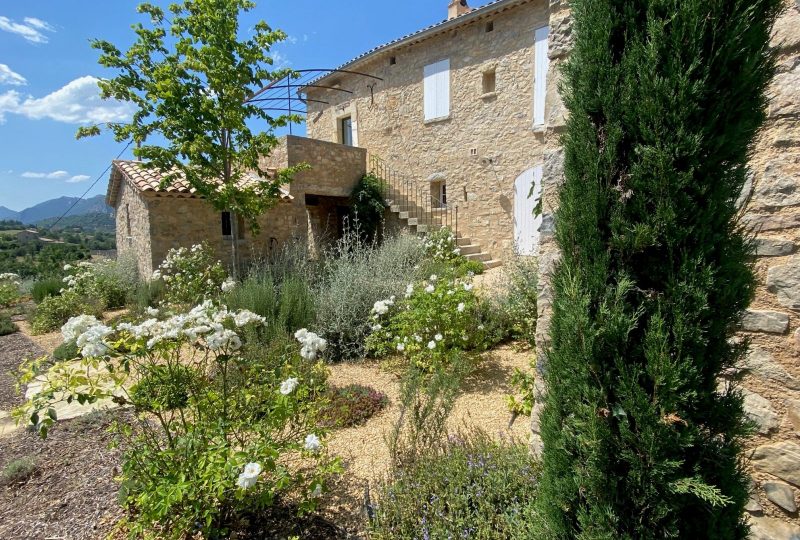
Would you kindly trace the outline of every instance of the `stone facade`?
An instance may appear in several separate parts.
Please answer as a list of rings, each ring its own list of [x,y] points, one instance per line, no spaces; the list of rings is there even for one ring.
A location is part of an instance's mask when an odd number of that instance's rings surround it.
[[[555,139],[543,126],[533,127],[534,31],[548,24],[548,6],[546,0],[522,1],[505,2],[458,17],[449,28],[444,23],[442,31],[371,56],[349,69],[379,77],[381,81],[356,75],[336,73],[323,78],[319,85],[336,85],[353,93],[315,88],[305,89],[309,97],[330,104],[308,103],[307,128],[308,137],[330,141],[341,141],[341,119],[349,116],[352,122],[354,143],[381,158],[392,169],[429,187],[432,182],[446,181],[448,206],[458,206],[460,233],[480,246],[495,259],[504,259],[513,252],[514,182],[524,171],[543,163],[547,149],[553,147]],[[450,60],[450,85],[449,116],[431,122],[424,119],[424,67],[444,59]],[[547,98],[558,100],[555,79],[549,78]],[[494,72],[494,91],[484,88],[484,74]]]
[[[757,432],[749,443],[750,467],[753,479],[753,494],[747,509],[751,516],[752,539],[786,540],[800,538],[800,522],[797,515],[796,501],[800,485],[800,309],[800,217],[800,3],[792,0],[776,24],[772,43],[779,52],[780,69],[769,90],[770,97],[769,118],[755,144],[750,165],[753,175],[740,200],[745,204],[743,220],[755,234],[757,260],[755,268],[759,284],[755,300],[743,316],[741,334],[751,340],[751,349],[743,367],[749,370],[744,379],[745,406],[747,415],[755,422]],[[548,277],[559,254],[551,235],[543,234],[540,246],[539,322],[537,330],[540,369],[546,361],[544,350],[547,346],[552,293]],[[550,48],[552,80],[556,80],[559,63],[568,51],[571,31],[567,1],[550,0]],[[543,212],[550,217],[556,207],[558,187],[563,179],[563,155],[557,149],[545,151],[543,183]],[[555,136],[563,126],[564,113],[562,104],[555,98],[548,103],[549,130]],[[539,448],[538,429],[539,408],[535,406],[532,418],[534,448]]]
[[[262,258],[289,241],[307,243],[312,250],[319,250],[325,242],[338,236],[340,231],[339,220],[343,208],[349,205],[348,197],[357,182],[366,173],[366,152],[362,149],[290,136],[282,139],[276,149],[264,162],[265,167],[280,169],[305,163],[309,168],[298,173],[286,188],[292,199],[280,201],[259,218],[260,232],[255,236],[247,227],[241,228],[242,236],[238,241],[243,262]],[[222,235],[222,215],[203,199],[191,196],[150,190],[142,192],[120,174],[119,194],[109,201],[116,209],[117,241],[119,255],[131,253],[137,258],[141,275],[150,276],[172,247],[187,247],[200,242],[207,242],[220,260],[226,263],[231,259],[232,237]],[[112,175],[109,192],[117,188],[112,185],[116,178]]]

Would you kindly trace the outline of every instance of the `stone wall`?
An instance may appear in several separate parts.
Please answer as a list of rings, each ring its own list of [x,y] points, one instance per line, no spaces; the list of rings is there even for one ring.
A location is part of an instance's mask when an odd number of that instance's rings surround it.
[[[131,256],[136,258],[140,275],[149,278],[153,270],[150,243],[150,220],[146,201],[141,192],[135,189],[123,179],[120,186],[120,190],[115,209],[117,254],[121,257]]]
[[[526,170],[541,163],[552,138],[546,129],[533,127],[533,109],[534,30],[549,23],[547,0],[519,2],[497,14],[488,10],[485,16],[419,42],[380,54],[352,69],[380,77],[382,81],[344,74],[335,74],[325,79],[323,84],[336,84],[354,94],[309,88],[308,97],[331,103],[327,105],[308,102],[307,128],[309,137],[330,141],[339,141],[338,120],[351,115],[355,142],[385,160],[390,168],[427,186],[431,179],[443,179],[447,182],[448,204],[459,206],[459,228],[463,235],[478,243],[495,259],[507,257],[513,250],[513,187],[515,179]],[[424,118],[423,67],[445,58],[450,59],[450,116],[444,119],[426,122]],[[495,92],[483,93],[483,72],[495,70]],[[549,99],[558,99],[554,80],[549,82]],[[493,21],[493,31],[486,32],[487,21]]]
[[[792,0],[776,24],[773,43],[779,52],[779,71],[770,88],[769,118],[756,142],[750,165],[753,175],[742,198],[745,209],[744,221],[756,235],[756,271],[759,284],[755,301],[743,317],[741,335],[751,339],[750,352],[743,367],[750,370],[744,378],[745,405],[748,416],[756,422],[758,431],[748,445],[754,492],[747,509],[751,516],[753,538],[779,540],[800,538],[800,529],[796,504],[800,482],[800,321],[800,228],[800,64],[800,2]],[[540,247],[539,323],[537,329],[540,370],[546,361],[543,349],[547,347],[552,294],[548,276],[559,255],[550,233],[558,188],[563,178],[563,156],[558,149],[545,153],[543,183],[544,233]],[[550,0],[551,39],[550,44],[551,67],[554,71],[568,51],[571,35],[568,6],[564,1]],[[563,105],[555,97],[548,105],[552,129],[557,132],[563,124]],[[538,407],[534,407],[532,418],[534,448],[541,448],[538,433]]]
[[[213,208],[206,200],[197,198],[164,196],[150,193],[147,197],[147,205],[150,218],[151,264],[153,268],[157,267],[170,249],[180,247],[190,247],[194,244],[205,242],[211,247],[217,257],[226,265],[230,264],[232,247],[231,238],[222,235],[221,213]],[[280,202],[259,218],[260,232],[255,236],[249,228],[245,228],[243,238],[238,240],[243,263],[267,256],[270,252],[288,241],[295,239],[305,240],[305,215],[298,213],[297,209],[292,203]]]
[[[284,138],[262,165],[266,167],[284,168],[302,163],[310,164],[310,168],[297,174],[288,188],[292,200],[279,202],[259,218],[260,232],[254,235],[249,227],[245,227],[243,237],[238,242],[243,263],[262,258],[290,241],[309,243],[311,249],[317,251],[336,234],[336,205],[343,205],[357,182],[366,173],[366,150],[300,137],[289,136]],[[188,247],[200,242],[207,242],[219,259],[226,265],[230,264],[232,247],[231,238],[222,236],[221,215],[204,199],[151,192],[139,192],[123,179],[117,212],[117,241],[121,254],[129,252],[136,254],[142,276],[150,276],[171,248]],[[306,205],[306,195],[322,196],[322,204],[314,207]],[[126,207],[131,216],[131,236],[127,235]]]

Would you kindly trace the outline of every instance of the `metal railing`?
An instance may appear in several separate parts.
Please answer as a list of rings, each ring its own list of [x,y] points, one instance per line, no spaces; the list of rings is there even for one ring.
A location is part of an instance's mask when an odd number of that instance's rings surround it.
[[[400,173],[393,169],[381,158],[373,154],[369,154],[368,160],[370,173],[380,180],[385,200],[393,206],[398,206],[400,212],[407,213],[408,219],[416,219],[416,225],[425,225],[424,232],[428,233],[435,229],[446,227],[452,231],[454,236],[458,239],[458,205],[452,205],[442,201],[434,195],[431,189],[431,182],[414,180],[410,175]]]

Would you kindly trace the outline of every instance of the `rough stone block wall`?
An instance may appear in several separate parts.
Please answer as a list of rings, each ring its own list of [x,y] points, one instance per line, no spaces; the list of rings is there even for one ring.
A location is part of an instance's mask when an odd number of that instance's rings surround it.
[[[150,225],[149,214],[146,201],[142,194],[137,190],[131,187],[126,181],[122,180],[115,210],[116,228],[116,238],[117,252],[119,257],[131,256],[136,258],[140,276],[149,278],[153,271],[150,241]]]
[[[742,219],[755,233],[758,287],[756,298],[743,317],[741,335],[750,339],[751,349],[743,367],[749,370],[743,381],[746,413],[757,424],[757,432],[748,445],[753,486],[752,497],[747,507],[753,531],[752,538],[778,540],[800,539],[797,498],[800,487],[800,319],[800,256],[797,252],[800,241],[800,0],[791,0],[776,25],[772,42],[779,52],[780,68],[769,90],[771,101],[768,120],[756,142],[750,165],[752,177],[741,199],[745,213]],[[547,346],[552,293],[548,276],[559,254],[551,235],[558,188],[563,179],[563,153],[556,149],[546,153],[543,177],[543,211],[545,215],[540,255],[539,323],[537,329],[538,364],[541,370],[546,362],[544,350]],[[566,55],[570,47],[571,27],[567,2],[550,0],[551,39],[550,44],[551,68],[558,70],[559,59]],[[563,105],[555,97],[549,104],[547,114],[557,132],[564,119]],[[531,416],[534,448],[541,448],[538,433],[538,406]]]
[[[309,103],[307,127],[309,137],[330,141],[339,141],[338,120],[350,115],[357,144],[387,162],[390,168],[420,183],[426,194],[431,180],[446,180],[449,205],[459,205],[459,231],[480,245],[496,259],[508,257],[513,249],[513,188],[515,179],[526,170],[542,163],[551,138],[549,130],[533,127],[534,29],[548,24],[548,6],[545,0],[518,3],[509,9],[472,22],[445,33],[382,55],[359,66],[355,70],[382,77],[382,81],[343,74],[326,79],[325,84],[337,84],[354,94],[312,88],[308,97],[326,100],[330,105]],[[450,115],[444,119],[426,122],[424,118],[423,67],[446,58],[450,59]],[[483,93],[483,72],[495,70],[495,93]],[[550,99],[558,99],[554,80],[548,82]],[[487,21],[493,21],[493,31],[486,32]]]
[[[222,237],[221,216],[206,200],[196,198],[161,196],[151,195],[146,198],[150,219],[152,253],[150,261],[153,268],[157,267],[170,249],[180,247],[190,247],[194,244],[205,242],[212,248],[217,258],[223,262],[226,266],[230,265],[232,247],[230,237]],[[305,240],[305,212],[292,203],[280,202],[259,218],[260,230],[258,235],[253,235],[249,228],[244,231],[244,238],[239,240],[240,252],[244,263],[264,257],[284,243],[294,239]]]

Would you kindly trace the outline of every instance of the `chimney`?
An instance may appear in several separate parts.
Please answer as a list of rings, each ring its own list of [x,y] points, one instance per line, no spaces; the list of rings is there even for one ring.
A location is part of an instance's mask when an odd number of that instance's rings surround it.
[[[448,20],[451,20],[457,17],[472,11],[467,4],[467,0],[450,0],[448,7]]]

